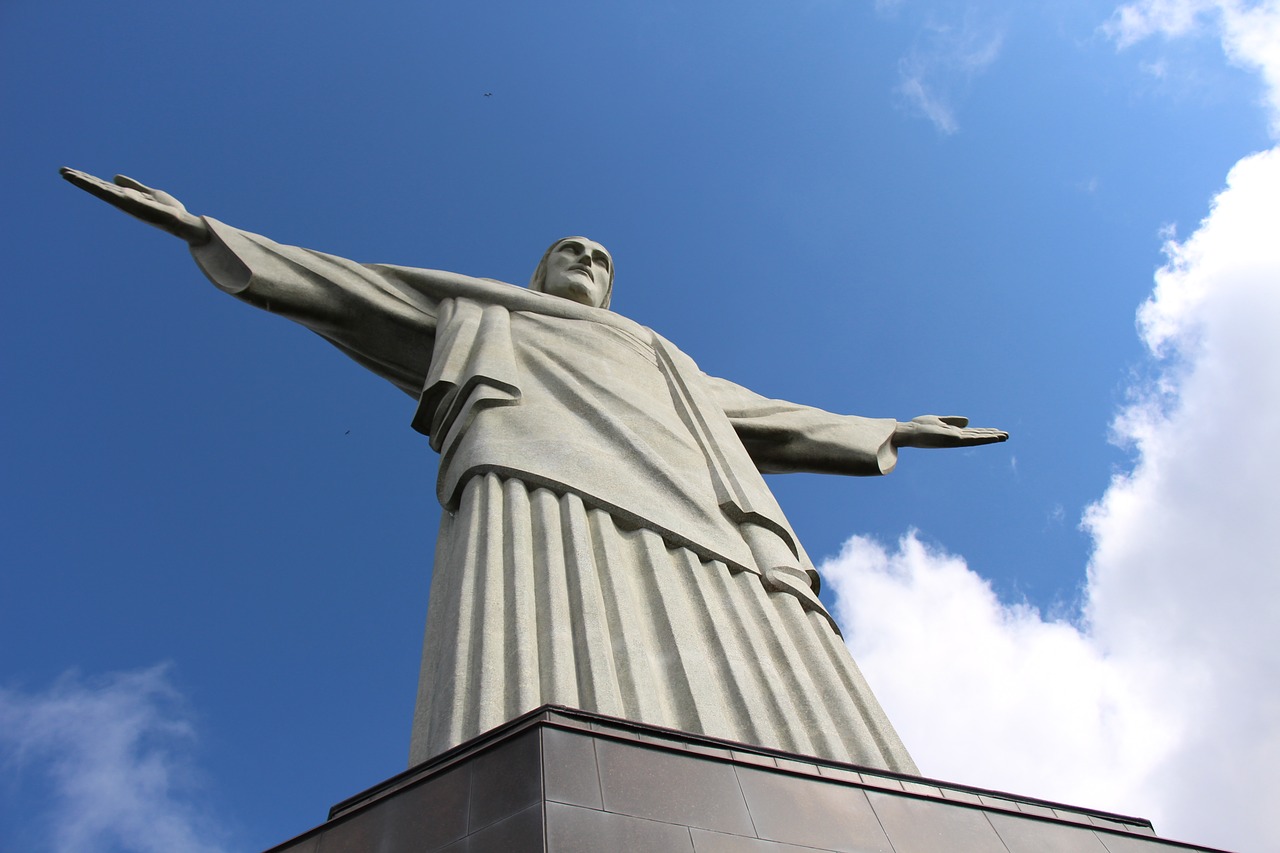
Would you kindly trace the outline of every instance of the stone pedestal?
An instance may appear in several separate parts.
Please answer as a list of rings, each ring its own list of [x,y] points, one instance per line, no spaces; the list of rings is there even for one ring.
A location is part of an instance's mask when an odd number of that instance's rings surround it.
[[[1148,821],[908,776],[876,771],[628,722],[547,705],[333,807],[327,822],[267,853],[678,853],[879,853],[1168,853],[1211,849],[1156,838]]]

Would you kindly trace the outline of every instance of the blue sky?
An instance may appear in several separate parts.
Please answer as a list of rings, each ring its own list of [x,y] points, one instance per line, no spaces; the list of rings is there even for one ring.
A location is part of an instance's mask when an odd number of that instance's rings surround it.
[[[1280,724],[1273,481],[1280,471],[1277,373],[1276,153],[1269,154],[1280,119],[1280,9],[1275,2],[943,2],[635,3],[301,4],[16,3],[0,11],[0,105],[9,196],[2,350],[4,459],[0,639],[0,850],[261,850],[321,821],[329,805],[404,769],[437,514],[432,452],[408,426],[414,403],[303,330],[245,308],[207,284],[180,244],[60,182],[57,166],[128,175],[172,192],[198,214],[357,260],[435,267],[522,283],[551,239],[583,232],[611,248],[619,271],[613,307],[676,340],[705,369],[771,395],[862,415],[962,414],[1013,433],[1008,444],[965,451],[905,453],[897,472],[877,481],[795,476],[771,481],[814,560],[829,560],[827,598],[924,774],[1151,817],[1168,836],[1253,850],[1280,845],[1256,804],[1280,796]],[[162,844],[137,827],[166,826]]]

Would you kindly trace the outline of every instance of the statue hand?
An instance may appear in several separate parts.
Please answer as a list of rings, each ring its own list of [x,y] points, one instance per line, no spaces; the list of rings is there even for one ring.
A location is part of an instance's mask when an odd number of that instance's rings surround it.
[[[59,172],[68,182],[141,220],[183,239],[193,246],[207,243],[211,237],[208,228],[202,219],[189,213],[181,202],[166,192],[148,187],[124,175],[116,175],[113,184],[80,171],[64,167]]]
[[[892,440],[894,447],[943,448],[969,446],[1007,441],[1008,433],[999,429],[967,427],[968,419],[964,417],[923,415],[904,423],[900,422],[896,425]]]

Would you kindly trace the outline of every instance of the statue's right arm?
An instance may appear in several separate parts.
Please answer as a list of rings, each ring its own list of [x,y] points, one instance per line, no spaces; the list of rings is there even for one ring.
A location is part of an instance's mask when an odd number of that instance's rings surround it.
[[[187,241],[198,265],[216,286],[241,300],[304,325],[325,338],[367,368],[414,396],[418,396],[433,351],[437,300],[428,289],[410,288],[372,267],[306,249],[278,244],[264,237],[236,229],[210,218],[191,215],[175,197],[120,175],[112,184],[78,171],[63,168],[62,174],[68,181],[125,212]]]
[[[182,203],[166,192],[148,187],[124,175],[117,175],[112,184],[80,170],[63,167],[59,172],[68,182],[138,219],[185,240],[192,246],[208,242],[209,235],[200,217],[190,214]]]

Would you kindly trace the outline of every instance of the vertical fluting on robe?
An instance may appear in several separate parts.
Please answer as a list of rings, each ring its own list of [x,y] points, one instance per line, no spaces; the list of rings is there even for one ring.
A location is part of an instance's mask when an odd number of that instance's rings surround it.
[[[915,772],[914,765],[843,644],[823,615],[807,610],[793,594],[768,591],[759,575],[704,559],[646,529],[624,529],[610,513],[585,506],[580,498],[486,473],[467,482],[458,512],[444,516],[438,542],[410,763],[422,761],[540,705],[554,703],[696,733],[905,772]]]

